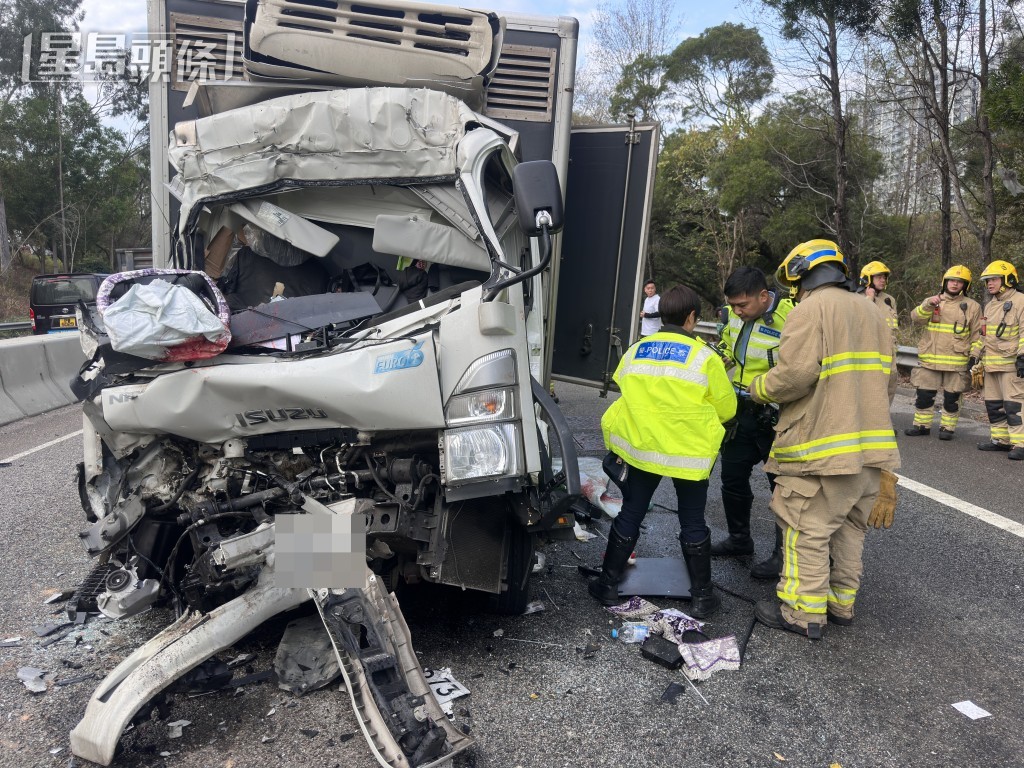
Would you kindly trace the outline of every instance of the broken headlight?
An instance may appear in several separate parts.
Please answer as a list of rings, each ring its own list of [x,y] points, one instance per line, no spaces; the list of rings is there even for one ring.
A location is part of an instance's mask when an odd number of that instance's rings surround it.
[[[469,366],[445,407],[445,417],[449,428],[444,434],[445,484],[466,482],[519,475],[521,471],[522,444],[517,403],[515,355],[510,348],[482,356]]]

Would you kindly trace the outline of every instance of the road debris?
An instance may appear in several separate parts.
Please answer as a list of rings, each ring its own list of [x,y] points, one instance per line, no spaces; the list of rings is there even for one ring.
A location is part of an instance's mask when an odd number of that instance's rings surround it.
[[[738,647],[735,636],[730,635],[722,638],[713,639],[700,643],[680,643],[678,648],[684,662],[682,672],[691,680],[708,680],[713,673],[720,671],[734,671],[739,669],[741,661]]]
[[[552,604],[556,611],[560,611],[560,608],[551,597],[550,593],[548,592],[546,588],[541,588],[550,603]]]
[[[71,598],[75,593],[76,589],[67,589],[58,591],[46,598],[43,602],[44,605],[65,601]]]
[[[184,728],[192,724],[191,721],[185,720],[178,720],[167,724],[168,730],[168,738],[175,739],[179,738],[182,736]]]
[[[92,672],[70,678],[66,678],[59,680],[55,680],[54,683],[57,686],[64,687],[88,680],[95,679],[96,675]]]
[[[544,612],[546,608],[545,604],[541,601],[533,601],[527,604],[522,615],[529,615],[535,613]]]
[[[23,643],[23,637],[17,636],[4,639],[5,640],[0,641],[0,648],[16,647],[20,647]]]
[[[278,681],[278,687],[297,695],[301,695],[322,688],[341,675],[331,638],[319,616],[315,615],[293,620],[287,625],[275,655],[274,666]]]
[[[504,633],[504,629],[497,629],[492,633],[494,637],[498,638],[503,637]]]
[[[18,678],[31,693],[41,693],[47,691],[47,686],[43,678],[46,673],[44,670],[32,667],[20,667],[17,673]]]
[[[469,695],[471,691],[453,677],[450,667],[434,670],[428,668],[423,670],[425,679],[442,710],[449,717],[453,716],[453,706],[452,702],[456,699]]]
[[[681,694],[685,691],[685,687],[681,684],[677,682],[671,682],[661,695],[660,700],[667,703],[674,705]]]
[[[991,713],[978,706],[971,701],[967,700],[952,704],[953,707],[972,720],[975,720],[992,716]]]
[[[640,619],[645,618],[659,611],[659,607],[642,597],[638,596],[633,596],[625,602],[621,604],[604,608],[609,612],[623,620],[632,619]]]

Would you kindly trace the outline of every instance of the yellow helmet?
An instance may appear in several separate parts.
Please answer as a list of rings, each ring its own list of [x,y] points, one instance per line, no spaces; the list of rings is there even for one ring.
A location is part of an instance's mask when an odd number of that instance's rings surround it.
[[[984,270],[980,278],[981,280],[985,280],[989,278],[998,277],[1002,278],[1004,285],[1010,288],[1016,288],[1018,281],[1018,275],[1016,270],[1013,265],[1006,261],[998,260],[990,263]]]
[[[816,239],[802,243],[794,248],[776,270],[775,278],[779,285],[793,289],[811,269],[825,263],[837,263],[842,270],[844,274],[848,274],[848,267],[845,258],[834,241],[820,239]]]
[[[860,273],[860,278],[859,283],[862,287],[866,287],[874,276],[879,275],[889,275],[890,271],[886,265],[880,261],[871,261],[863,267]]]
[[[953,279],[957,279],[964,282],[964,286],[961,293],[965,294],[969,291],[972,281],[972,274],[969,268],[963,265],[954,265],[945,272],[942,278],[942,290],[945,291],[947,281]]]

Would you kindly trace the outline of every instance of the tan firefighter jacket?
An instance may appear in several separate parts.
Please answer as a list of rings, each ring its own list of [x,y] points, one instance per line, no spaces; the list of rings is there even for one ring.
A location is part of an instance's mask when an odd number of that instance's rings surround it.
[[[1014,289],[1007,288],[985,305],[982,331],[984,346],[983,358],[985,370],[990,372],[1007,371],[1015,371],[1015,358],[1024,353],[1024,340],[1021,335],[1021,326],[1024,321],[1024,294]]]
[[[780,345],[778,364],[765,375],[755,378],[749,392],[759,401],[781,403],[780,416],[766,471],[785,476],[858,474],[865,466],[893,470],[899,467],[899,454],[889,412],[888,387],[894,356],[893,338],[879,311],[862,297],[837,286],[827,286],[809,291],[788,315]]]
[[[876,293],[873,299],[868,299],[875,304],[882,313],[884,319],[887,325],[894,334],[898,328],[898,309],[894,297],[886,292],[883,291]]]
[[[965,371],[970,357],[980,358],[981,342],[981,308],[977,301],[963,296],[951,296],[943,291],[937,308],[932,305],[930,296],[911,313],[911,319],[916,324],[924,324],[924,331],[918,343],[918,357],[923,368],[938,371]]]

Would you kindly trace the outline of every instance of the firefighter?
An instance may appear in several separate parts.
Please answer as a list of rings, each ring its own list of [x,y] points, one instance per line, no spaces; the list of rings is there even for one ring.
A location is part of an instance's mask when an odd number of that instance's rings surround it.
[[[987,266],[980,278],[985,284],[989,299],[982,318],[982,332],[983,348],[982,359],[971,374],[976,376],[983,371],[983,394],[990,423],[991,440],[977,445],[980,451],[1008,451],[1008,458],[1015,460],[1024,460],[1024,425],[1022,421],[1022,407],[1024,403],[1024,338],[1021,334],[1021,326],[1024,321],[1024,295],[1017,290],[1018,276],[1016,269],[1008,261],[996,260]]]
[[[898,449],[886,402],[890,372],[894,363],[892,337],[879,312],[849,291],[846,261],[834,242],[814,239],[794,248],[777,270],[777,281],[796,288],[797,304],[787,318],[776,367],[754,379],[748,390],[758,403],[778,402],[781,408],[776,437],[766,469],[777,474],[772,506],[784,534],[782,575],[776,590],[780,602],[764,599],[756,604],[755,617],[767,626],[819,639],[828,620],[841,625],[851,624],[862,571],[862,553],[867,524],[890,525],[895,507],[895,475],[890,472],[899,466]],[[886,503],[877,505],[883,472],[888,470]]]
[[[927,298],[910,314],[914,323],[926,325],[918,345],[920,365],[911,372],[911,384],[916,387],[916,408],[912,426],[904,430],[907,436],[929,435],[934,417],[934,402],[939,389],[943,390],[942,414],[938,436],[940,440],[952,440],[957,425],[962,394],[969,386],[969,371],[981,355],[981,306],[967,295],[973,277],[967,266],[955,265],[944,273],[940,293]]]
[[[723,312],[720,349],[732,366],[730,371],[733,385],[741,395],[735,425],[729,430],[721,448],[722,502],[729,533],[728,537],[710,547],[712,556],[730,557],[751,555],[754,551],[754,543],[750,535],[750,517],[754,497],[749,483],[754,465],[767,461],[774,436],[778,412],[777,407],[755,403],[745,393],[754,376],[767,372],[777,358],[779,342],[786,318],[794,305],[791,299],[769,290],[764,273],[755,267],[740,267],[729,276],[724,287],[727,305]],[[778,578],[781,564],[781,533],[776,526],[776,540],[772,556],[751,568],[751,576],[766,579]],[[769,487],[774,491],[776,477],[768,472]]]
[[[859,290],[877,306],[887,325],[891,329],[894,347],[897,345],[898,311],[894,297],[886,291],[890,275],[890,270],[882,261],[872,261],[865,265],[861,270],[859,282]],[[898,387],[898,369],[893,365],[888,391],[888,398],[891,405]]]
[[[670,477],[676,490],[681,547],[691,583],[691,614],[702,619],[717,610],[721,600],[713,593],[711,581],[710,533],[704,518],[710,472],[725,431],[722,424],[735,416],[736,396],[721,358],[709,345],[692,335],[700,308],[700,297],[689,287],[675,286],[660,298],[660,311],[664,325],[661,330],[629,347],[620,362],[614,376],[622,394],[602,416],[602,429],[606,447],[628,465],[623,491],[623,505],[610,530],[601,573],[587,585],[591,595],[607,606],[620,603],[617,586],[640,535],[640,527],[661,477]]]
[[[888,326],[895,333],[898,327],[898,311],[894,297],[886,291],[890,275],[890,270],[882,261],[871,261],[861,269],[859,284],[867,298],[871,299],[882,311]]]

